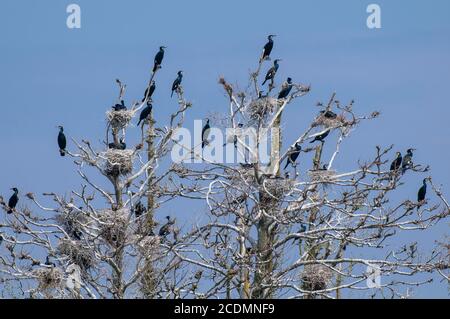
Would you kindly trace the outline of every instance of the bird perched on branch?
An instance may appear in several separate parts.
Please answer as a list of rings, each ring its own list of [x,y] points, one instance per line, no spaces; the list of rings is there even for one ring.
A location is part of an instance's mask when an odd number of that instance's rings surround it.
[[[391,164],[390,168],[391,172],[397,171],[401,166],[402,164],[402,156],[400,152],[396,152],[396,157]]]
[[[161,64],[164,57],[164,49],[167,47],[163,46],[160,46],[159,50],[155,56],[154,60],[154,64],[153,71],[154,72],[161,67]]]
[[[202,131],[202,147],[203,149],[208,142],[207,139],[209,135],[210,131],[210,121],[211,120],[207,119],[206,123],[203,128]]]
[[[418,210],[422,205],[425,199],[427,188],[426,179],[427,178],[423,179],[423,184],[420,188],[418,192],[417,200],[418,202],[418,208],[417,206]]]
[[[152,105],[150,101],[148,99],[147,104],[147,106],[143,109],[142,110],[139,117],[139,122],[138,120],[137,126],[139,126],[141,122],[142,121],[146,120],[150,114],[152,110]]]
[[[150,100],[156,88],[156,85],[154,80],[152,80],[150,86],[146,88],[142,101],[143,103],[146,99],[149,100]]]
[[[278,95],[278,99],[282,99],[286,98],[289,94],[291,90],[293,85],[292,82],[292,80],[289,76],[286,81],[282,84],[282,86],[281,90]]]
[[[413,164],[412,160],[413,154],[413,149],[409,148],[411,149],[408,149],[404,157],[403,156],[402,165],[402,174],[404,174],[408,168],[409,169]]]
[[[171,97],[173,96],[173,92],[177,90],[179,88],[182,81],[183,75],[183,71],[179,70],[177,74],[178,74],[177,78],[174,81],[172,85],[172,88]]]
[[[235,148],[236,147],[237,147],[238,138],[242,133],[243,124],[242,123],[238,123],[237,128],[234,133],[236,134],[231,134],[228,136],[227,137],[226,141],[223,145],[224,147],[229,143],[233,142]]]
[[[332,129],[329,129],[327,130],[323,133],[316,136],[314,138],[310,143],[315,143],[313,142],[318,141],[323,142],[324,140],[329,134],[331,130]]]
[[[297,165],[295,163],[301,151],[301,146],[299,142],[298,142],[296,143],[295,143],[294,147],[289,153],[286,164],[284,168],[285,169],[287,168],[290,163],[293,166]]]
[[[134,213],[136,217],[137,218],[138,218],[145,212],[145,208],[143,204],[139,201],[135,204],[134,209]]]
[[[13,195],[9,198],[8,205],[9,210],[6,212],[9,214],[13,213],[13,211],[15,208],[19,200],[18,193],[18,189],[15,187],[10,189],[14,191]]]
[[[279,67],[279,66],[278,62],[282,60],[280,59],[275,59],[272,67],[267,71],[264,82],[261,84],[263,85],[269,80],[273,80],[277,71]]]
[[[127,109],[126,105],[125,107],[124,99],[123,101],[122,99],[120,104],[118,103],[114,105],[116,106],[113,106],[114,111],[122,111]]]
[[[277,35],[270,35],[267,37],[268,41],[264,46],[262,54],[260,59],[260,63],[265,60],[268,59],[273,48],[273,43],[274,45],[273,38]]]
[[[59,148],[60,156],[65,156],[66,150],[66,144],[67,144],[63,126],[58,126],[59,130],[59,133],[57,139],[58,144]]]
[[[166,237],[172,230],[172,226],[174,225],[175,221],[176,220],[171,220],[170,216],[166,216],[167,222],[167,223],[162,226],[159,231],[159,236]]]

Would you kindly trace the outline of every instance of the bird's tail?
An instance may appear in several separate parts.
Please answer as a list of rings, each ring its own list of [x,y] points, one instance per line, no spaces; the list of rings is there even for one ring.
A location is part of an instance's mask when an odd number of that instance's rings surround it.
[[[140,119],[137,124],[137,126],[139,126],[142,120]]]
[[[285,170],[287,168],[289,164],[289,159],[286,163],[286,164],[284,168]]]
[[[7,214],[12,214],[13,212],[12,208],[11,210],[10,208],[7,212]]]
[[[62,149],[60,149],[59,152],[60,152],[60,156],[65,156],[65,153],[66,151]]]
[[[173,94],[174,90],[172,90],[171,95],[172,98],[173,96]]]
[[[156,63],[155,63],[153,68],[153,72],[155,72],[158,68],[158,64]]]
[[[267,79],[266,78],[262,84],[263,85],[266,83]]]
[[[308,143],[314,143],[316,140],[317,139],[313,139],[313,140]]]

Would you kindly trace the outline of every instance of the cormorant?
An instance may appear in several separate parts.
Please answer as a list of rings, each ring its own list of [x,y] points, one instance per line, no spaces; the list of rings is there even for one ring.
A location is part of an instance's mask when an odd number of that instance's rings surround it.
[[[267,37],[268,41],[264,46],[263,52],[261,57],[260,59],[260,63],[269,57],[271,52],[273,48],[273,37],[277,36],[275,35],[270,35]]]
[[[48,255],[47,257],[46,255],[46,258],[45,265],[52,266],[52,267],[56,267],[55,263],[51,262]]]
[[[115,104],[114,108],[113,106],[114,111],[120,111],[125,110],[128,108],[125,105],[124,100],[121,100],[121,101],[120,105],[119,103]]]
[[[323,133],[319,135],[315,136],[315,138],[311,141],[309,142],[311,143],[315,143],[313,142],[318,141],[323,142],[324,140],[329,134],[331,130],[332,129],[329,129],[327,130]]]
[[[66,138],[64,132],[63,126],[58,126],[59,128],[59,132],[57,140],[58,141],[59,151],[61,156],[65,156],[66,150],[66,143],[67,145]]]
[[[153,72],[154,72],[159,68],[160,68],[162,61],[164,57],[164,49],[167,47],[163,46],[160,46],[158,53],[155,56],[154,61],[154,65]]]
[[[402,156],[400,152],[396,152],[396,157],[392,163],[391,162],[390,170],[392,171],[396,171],[401,167],[402,163]]]
[[[159,231],[159,236],[166,237],[171,231],[172,226],[175,222],[175,220],[171,220],[170,217],[171,216],[166,216],[167,222],[167,223],[162,226]]]
[[[152,105],[150,101],[148,99],[147,104],[147,106],[141,111],[138,123],[137,122],[137,126],[139,126],[141,122],[142,121],[146,120],[150,114],[152,110]]]
[[[207,143],[207,139],[210,132],[210,121],[208,118],[207,121],[205,125],[202,130],[202,148],[204,148]]]
[[[329,170],[328,169],[328,164],[323,164],[322,168],[317,169],[323,171]]]
[[[238,134],[240,137],[241,132],[240,129],[242,129],[243,125],[242,123],[238,123],[238,132],[232,136],[228,136],[228,137],[226,141],[223,145],[224,147],[229,143],[233,142],[235,148],[236,146],[237,148]]]
[[[280,92],[279,91],[278,99],[283,99],[287,97],[291,90],[293,85],[292,82],[292,80],[289,76],[286,81],[282,84],[282,88]]]
[[[321,115],[325,117],[325,118],[334,119],[337,117],[337,114],[333,112],[330,110],[324,110],[320,111]]]
[[[8,204],[9,210],[6,212],[9,214],[11,214],[15,208],[17,204],[19,199],[18,194],[18,189],[15,187],[11,189],[14,193],[13,194],[9,199]]]
[[[124,150],[126,149],[126,143],[124,141],[123,136],[121,139],[120,137],[119,144],[113,143],[115,142],[109,143],[108,147],[111,149]]]
[[[138,218],[145,212],[145,208],[143,204],[139,201],[135,204],[134,208],[134,212],[137,219]]]
[[[423,179],[423,184],[420,188],[418,192],[417,200],[419,205],[418,204],[418,208],[420,207],[425,199],[427,188],[426,179],[427,178]]]
[[[408,149],[406,154],[403,158],[402,163],[402,174],[404,174],[408,168],[409,168],[412,166],[413,162],[412,163],[413,151],[415,149],[410,149],[412,148]]]
[[[289,153],[286,164],[284,168],[285,169],[287,168],[290,163],[293,166],[295,166],[296,159],[297,159],[299,155],[301,150],[301,146],[300,143],[297,142],[294,147],[292,151]]]
[[[154,93],[156,86],[155,82],[153,79],[149,87],[146,88],[142,102],[144,102],[146,98],[149,100],[151,99],[153,93]]]
[[[173,96],[173,92],[177,90],[178,90],[179,87],[181,83],[183,76],[183,71],[179,70],[177,74],[179,75],[177,77],[174,81],[172,87],[171,97]]]
[[[267,71],[264,82],[261,84],[263,85],[269,80],[273,80],[276,73],[279,67],[279,66],[278,62],[282,60],[280,59],[275,59],[272,67]]]

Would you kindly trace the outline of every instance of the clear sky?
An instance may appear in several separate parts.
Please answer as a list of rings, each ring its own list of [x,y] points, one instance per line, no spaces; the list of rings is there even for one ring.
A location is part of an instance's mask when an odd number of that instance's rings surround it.
[[[291,142],[317,111],[316,102],[327,100],[334,90],[342,103],[355,98],[355,110],[363,115],[379,110],[381,117],[360,127],[342,147],[343,156],[336,160],[336,169],[352,168],[357,160],[363,160],[373,154],[375,145],[387,146],[395,143],[395,150],[417,149],[414,156],[416,162],[430,164],[435,182],[443,185],[443,192],[450,198],[450,172],[448,165],[450,142],[448,89],[450,73],[450,2],[446,0],[424,1],[351,0],[345,1],[210,1],[148,1],[100,0],[44,1],[2,0],[0,6],[0,63],[1,121],[0,194],[8,198],[12,186],[18,186],[22,192],[67,191],[80,185],[70,160],[61,160],[56,145],[57,125],[64,125],[67,136],[99,143],[104,139],[105,126],[104,113],[115,101],[117,94],[116,77],[127,83],[126,103],[141,98],[147,82],[154,55],[161,44],[167,46],[163,69],[159,73],[154,107],[157,120],[164,120],[177,107],[175,99],[170,99],[170,86],[179,68],[185,71],[183,82],[186,97],[195,104],[187,119],[187,124],[213,113],[226,111],[226,101],[216,79],[222,74],[231,82],[246,87],[249,70],[254,69],[268,33],[278,34],[272,56],[282,58],[277,80],[290,76],[294,81],[311,84],[313,90],[307,97],[289,107],[285,114],[284,135]],[[368,29],[366,25],[366,6],[374,2],[381,6],[382,29]],[[71,2],[81,6],[81,29],[68,29],[66,25],[66,8]],[[422,176],[407,176],[398,196],[415,198]],[[415,296],[449,296],[444,283],[428,286]],[[429,240],[440,239],[448,232],[448,222],[436,229]],[[138,130],[134,129],[127,138],[137,140]]]

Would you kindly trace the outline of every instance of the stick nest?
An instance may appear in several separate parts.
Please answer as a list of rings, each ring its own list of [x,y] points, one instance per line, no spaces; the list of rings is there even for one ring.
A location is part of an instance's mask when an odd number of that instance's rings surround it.
[[[128,223],[129,210],[124,208],[116,211],[111,210],[107,210],[103,212],[100,218],[100,233],[102,238],[108,243],[112,246],[117,247],[124,243],[126,238],[126,234]]]
[[[347,124],[347,121],[343,115],[337,115],[336,118],[329,118],[324,115],[325,114],[319,114],[315,119],[312,124],[312,127],[322,126],[326,128],[334,128],[342,126]]]
[[[81,225],[79,224],[85,224],[87,223],[87,219],[85,215],[81,212],[78,212],[74,211],[76,212],[62,213],[61,213],[56,216],[56,220],[59,225],[62,226],[65,231],[72,237],[76,236],[77,234],[81,234]]]
[[[251,119],[256,120],[263,119],[269,114],[273,112],[278,104],[278,103],[277,99],[270,97],[262,97],[264,98],[259,98],[251,102],[248,107],[247,110]]]
[[[332,273],[330,269],[322,265],[306,265],[301,275],[302,285],[302,289],[309,291],[315,291],[322,290],[326,289],[328,284],[329,284],[332,277]]]
[[[311,170],[307,172],[309,176],[311,180],[311,181],[316,182],[330,183],[334,181],[336,173],[336,171],[332,170]]]
[[[133,117],[136,111],[132,110],[123,110],[117,111],[113,110],[110,110],[106,112],[106,116],[109,123],[113,130],[120,130],[124,128],[129,124]]]
[[[295,181],[291,179],[277,178],[271,179],[273,178],[269,178],[264,180],[262,188],[263,194],[264,194],[269,198],[280,200],[281,199],[287,194],[292,191],[294,187]]]
[[[69,258],[70,260],[81,268],[84,272],[95,265],[94,255],[91,249],[82,246],[81,244],[71,240],[63,239],[59,244],[57,248],[58,253]]]
[[[125,150],[109,149],[100,156],[105,159],[104,168],[105,172],[111,176],[126,175],[131,174],[133,166],[133,158],[134,150]]]
[[[64,273],[61,269],[56,267],[50,268],[42,268],[35,270],[34,274],[37,278],[39,285],[39,289],[44,291],[54,289],[63,288]]]

